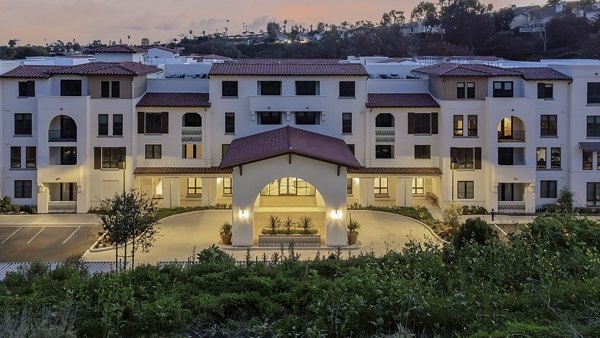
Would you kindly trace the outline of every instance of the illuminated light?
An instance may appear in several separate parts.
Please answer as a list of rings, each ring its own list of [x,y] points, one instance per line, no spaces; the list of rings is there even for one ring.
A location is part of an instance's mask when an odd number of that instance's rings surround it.
[[[333,210],[331,213],[331,218],[335,220],[339,220],[342,219],[342,214],[341,210]]]
[[[248,211],[246,210],[240,210],[239,215],[240,219],[244,219],[248,218]]]

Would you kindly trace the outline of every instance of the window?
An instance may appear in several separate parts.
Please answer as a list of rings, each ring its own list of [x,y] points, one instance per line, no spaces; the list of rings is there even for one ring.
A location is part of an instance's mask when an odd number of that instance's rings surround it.
[[[235,132],[235,113],[231,112],[227,113],[225,113],[225,134],[234,134]]]
[[[98,117],[98,134],[99,136],[103,136],[108,135],[108,114],[99,114]]]
[[[587,137],[600,137],[600,116],[587,116]]]
[[[237,97],[238,95],[238,82],[236,81],[222,81],[222,96],[225,97]]]
[[[394,127],[394,118],[392,114],[388,113],[382,113],[377,115],[375,121],[376,127]]]
[[[552,99],[553,97],[553,84],[549,83],[538,83],[538,99]]]
[[[559,147],[552,147],[550,152],[551,164],[551,168],[554,169],[560,169],[561,167],[561,148]]]
[[[119,98],[120,96],[120,81],[101,81],[101,97],[106,98],[111,97],[115,98]]]
[[[429,145],[415,145],[414,148],[414,158],[417,159],[430,159],[431,157],[431,146]]]
[[[28,113],[17,113],[13,116],[15,117],[14,126],[14,134],[17,135],[32,135],[32,114]]]
[[[513,165],[517,164],[514,156],[515,152],[514,148],[510,147],[499,147],[498,150],[498,164],[501,165]]]
[[[11,161],[10,168],[21,168],[21,147],[10,147],[10,155]]]
[[[77,148],[75,147],[60,147],[60,165],[76,165],[77,163]]]
[[[468,131],[468,136],[477,136],[478,134],[478,116],[476,115],[468,115],[468,127],[467,125]]]
[[[511,81],[494,81],[493,84],[493,97],[513,97],[513,82]]]
[[[457,82],[457,98],[466,98],[466,89],[465,82]]]
[[[320,112],[295,112],[295,120],[296,124],[301,125],[315,125],[320,124]]]
[[[113,117],[113,136],[122,136],[123,134],[123,114],[114,114]]]
[[[600,152],[598,152],[597,155],[597,170],[600,170]]]
[[[108,81],[101,81],[101,96],[102,98],[106,98],[110,96],[110,82]]]
[[[145,158],[148,159],[161,159],[162,157],[162,146],[160,145],[145,145]]]
[[[424,195],[424,178],[418,177],[412,179],[412,194],[415,195]]]
[[[202,119],[199,113],[185,113],[183,117],[183,126],[186,127],[202,127]]]
[[[451,166],[453,165],[455,169],[481,169],[481,147],[471,148],[455,148],[450,148],[451,158]]]
[[[222,144],[222,158],[224,157],[228,150],[230,146],[230,144]]]
[[[296,91],[296,95],[319,95],[320,84],[319,81],[296,81],[295,83]]]
[[[102,163],[101,168],[104,169],[111,168],[115,169],[119,168],[119,161],[124,161],[126,157],[126,147],[102,147]]]
[[[61,80],[60,83],[61,92],[61,96],[82,96],[82,81],[80,80]]]
[[[281,95],[281,81],[258,81],[258,95]]]
[[[230,178],[223,178],[223,182],[222,189],[223,195],[231,195],[232,193],[232,179]]]
[[[583,151],[583,164],[582,169],[585,170],[592,170],[592,164],[593,156],[593,152]]]
[[[169,125],[168,120],[168,112],[156,113],[150,113],[138,112],[138,134],[168,134]]]
[[[182,158],[187,159],[197,159],[202,157],[202,145],[200,144],[183,144],[182,147]]]
[[[316,196],[316,188],[308,182],[298,178],[292,177],[283,177],[283,178],[270,182],[266,187],[261,190],[260,195],[263,196]]]
[[[586,189],[587,190],[586,195],[587,205],[590,206],[599,206],[600,204],[600,182],[587,182]]]
[[[537,148],[536,153],[536,168],[541,169],[546,169],[547,159],[546,152],[546,148],[542,148]]]
[[[196,198],[201,197],[202,191],[202,179],[200,178],[188,178],[187,181],[187,197]]]
[[[351,134],[352,132],[352,113],[342,113],[342,133],[345,134]]]
[[[375,197],[387,197],[389,196],[388,189],[388,179],[384,177],[379,177],[374,179],[374,191]]]
[[[467,98],[470,99],[474,99],[475,97],[475,82],[467,82]]]
[[[347,182],[346,187],[347,191],[347,195],[351,196],[353,193],[353,179],[351,178],[347,178]]]
[[[14,183],[14,198],[32,198],[32,181],[30,180],[15,180]]]
[[[587,103],[590,104],[596,104],[600,103],[600,82],[588,82],[587,85]]]
[[[378,158],[382,158],[389,159],[394,158],[393,149],[393,145],[376,145],[376,152],[375,157]]]
[[[426,134],[426,135],[438,133],[438,113],[408,113],[408,134]]]
[[[547,136],[557,136],[557,115],[541,115],[540,120],[540,134],[542,137]]]
[[[463,116],[461,115],[454,115],[453,119],[454,131],[454,136],[463,136]]]
[[[19,91],[18,96],[21,97],[35,97],[35,81],[20,81],[19,84]]]
[[[339,84],[339,97],[350,98],[354,98],[355,96],[355,82],[353,81],[340,81]]]
[[[37,151],[35,146],[29,146],[27,147],[26,148],[26,168],[36,168],[37,164]]]
[[[557,181],[555,180],[541,180],[540,183],[540,198],[557,198]]]
[[[270,112],[266,111],[268,112],[258,112],[256,113],[258,117],[257,120],[258,124],[267,125],[277,125],[282,123],[282,112]]]
[[[457,198],[460,199],[474,199],[474,181],[457,181]]]

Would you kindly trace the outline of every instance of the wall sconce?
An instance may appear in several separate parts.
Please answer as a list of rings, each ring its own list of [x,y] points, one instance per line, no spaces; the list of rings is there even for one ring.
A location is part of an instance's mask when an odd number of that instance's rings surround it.
[[[331,218],[335,220],[341,220],[343,215],[341,211],[342,210],[333,210],[331,213]]]
[[[248,216],[248,211],[244,209],[242,209],[241,211],[240,209],[239,215],[240,219],[244,220],[248,218],[249,214]]]

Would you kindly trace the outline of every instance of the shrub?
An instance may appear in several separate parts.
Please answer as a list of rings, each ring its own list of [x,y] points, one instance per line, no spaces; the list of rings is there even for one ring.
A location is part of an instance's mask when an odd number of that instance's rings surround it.
[[[0,199],[0,213],[6,213],[11,211],[12,209],[11,201],[10,197],[6,196],[2,196]]]
[[[487,241],[498,238],[498,233],[484,220],[478,217],[479,218],[468,218],[458,229],[458,231],[452,239],[452,244],[458,248],[462,248],[466,244],[470,242],[476,243],[482,245],[486,243]]]
[[[573,201],[574,193],[571,192],[567,187],[563,187],[560,192],[557,201],[557,203],[562,212],[571,213],[573,210]]]
[[[460,224],[459,219],[459,217],[462,213],[462,208],[459,204],[455,203],[448,203],[444,209],[443,214],[443,222],[447,225],[451,227],[452,229],[456,229]]]
[[[219,264],[228,263],[232,264],[235,263],[235,259],[224,251],[222,250],[214,244],[204,249],[197,254],[197,259],[199,263],[208,264]]]

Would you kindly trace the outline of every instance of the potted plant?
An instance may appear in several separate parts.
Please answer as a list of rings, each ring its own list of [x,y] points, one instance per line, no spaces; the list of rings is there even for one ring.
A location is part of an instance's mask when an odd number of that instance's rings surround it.
[[[311,217],[305,216],[303,217],[301,217],[299,221],[299,225],[302,230],[303,233],[306,234],[311,234],[311,232],[310,230],[313,224],[312,225],[312,221]]]
[[[232,234],[231,229],[232,231],[232,224],[227,221],[222,224],[220,233],[222,244],[229,245],[231,244]]]
[[[270,230],[271,234],[276,234],[277,232],[277,230],[281,222],[280,221],[279,217],[271,215],[268,220],[268,229]]]
[[[296,223],[288,216],[286,220],[283,221],[283,226],[285,229],[287,235],[292,234],[292,229]]]
[[[357,231],[360,227],[360,223],[355,220],[352,220],[350,216],[350,219],[347,225],[348,232],[347,230],[348,244],[352,245],[356,244],[358,233]]]

